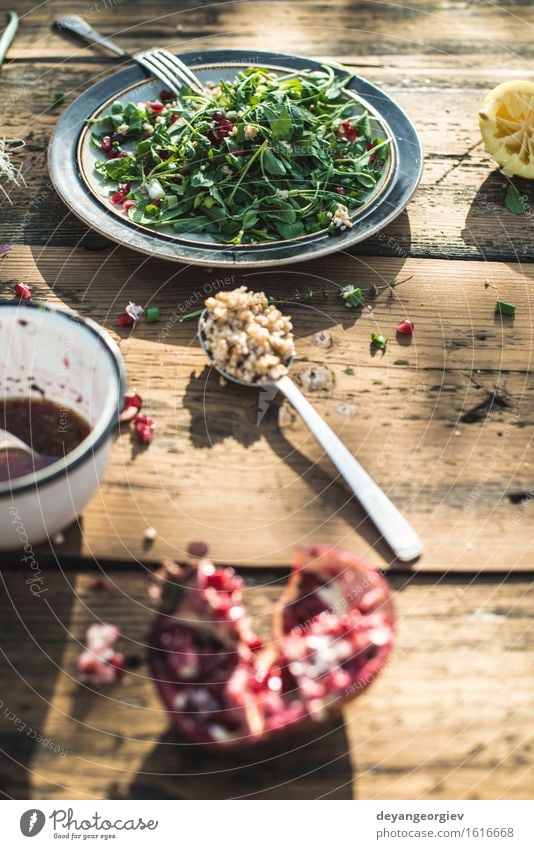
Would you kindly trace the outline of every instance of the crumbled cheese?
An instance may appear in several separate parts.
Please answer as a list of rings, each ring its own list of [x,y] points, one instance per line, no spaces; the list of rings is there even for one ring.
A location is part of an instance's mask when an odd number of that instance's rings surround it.
[[[117,132],[121,134],[125,135],[127,134],[129,129],[129,125],[125,123],[121,123],[117,128]]]
[[[158,115],[155,119],[155,124],[162,125],[160,124],[165,124],[166,119],[165,118],[163,115]]]
[[[234,125],[231,130],[229,134],[230,137],[234,137],[236,136],[238,132],[238,128],[237,125]]]
[[[150,123],[146,122],[143,124],[143,128],[145,137],[151,136],[154,132],[154,128]]]
[[[339,204],[333,214],[328,214],[329,219],[331,217],[333,227],[340,229],[341,231],[352,228],[353,224],[348,213],[347,207],[343,204]]]
[[[257,135],[259,131],[257,126],[252,125],[245,125],[244,130],[244,135],[245,139],[253,139]]]
[[[165,196],[165,192],[161,184],[158,180],[154,178],[149,182],[148,187],[148,193],[149,197],[153,200],[162,200]]]
[[[275,194],[277,196],[281,198],[282,199],[287,199],[289,195],[289,194],[288,190],[286,190],[276,189]]]

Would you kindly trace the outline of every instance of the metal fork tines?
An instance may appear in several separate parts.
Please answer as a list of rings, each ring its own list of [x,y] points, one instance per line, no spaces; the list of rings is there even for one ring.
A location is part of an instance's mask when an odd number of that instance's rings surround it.
[[[150,72],[167,85],[170,91],[177,95],[185,85],[199,94],[204,94],[205,90],[200,80],[179,58],[168,51],[159,47],[134,54],[133,58]]]

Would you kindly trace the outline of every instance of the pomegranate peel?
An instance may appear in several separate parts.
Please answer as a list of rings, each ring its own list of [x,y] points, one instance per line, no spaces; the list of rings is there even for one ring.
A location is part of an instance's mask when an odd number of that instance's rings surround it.
[[[255,634],[242,600],[242,581],[232,568],[218,568],[206,557],[182,567],[167,563],[158,577],[160,590],[150,594],[163,605],[149,637],[151,669],[159,692],[178,730],[190,740],[220,749],[245,748],[302,725],[322,721],[365,689],[385,664],[393,645],[394,614],[389,587],[381,576],[352,553],[328,546],[297,548],[291,576],[273,611],[271,640],[267,643]]]

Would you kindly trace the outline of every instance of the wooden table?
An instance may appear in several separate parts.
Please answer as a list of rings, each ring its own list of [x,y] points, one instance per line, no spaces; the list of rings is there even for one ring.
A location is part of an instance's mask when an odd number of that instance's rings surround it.
[[[494,169],[480,142],[476,113],[486,90],[507,79],[532,77],[534,14],[527,1],[512,5],[414,0],[408,5],[338,0],[327,7],[313,0],[213,4],[156,0],[148,6],[139,0],[96,5],[60,0],[37,6],[21,0],[22,26],[2,73],[3,133],[26,140],[23,169],[28,188],[13,193],[13,207],[2,204],[0,241],[15,247],[0,263],[2,298],[16,280],[31,284],[36,299],[63,304],[101,321],[120,342],[130,379],[159,425],[151,448],[140,451],[126,430],[118,436],[103,487],[60,547],[39,553],[49,591],[44,605],[29,597],[18,553],[5,558],[1,647],[6,661],[0,718],[2,792],[20,798],[199,798],[245,796],[284,798],[524,798],[532,794],[532,685],[531,588],[533,561],[532,379],[533,188],[517,180],[529,203],[526,216],[513,216],[503,205],[508,181]],[[132,50],[154,43],[178,50],[214,46],[272,48],[345,62],[398,99],[417,125],[427,157],[421,186],[408,208],[388,229],[353,252],[279,270],[235,276],[223,285],[246,284],[288,299],[310,287],[318,296],[291,308],[299,341],[295,376],[323,415],[411,520],[426,545],[423,558],[410,569],[400,568],[359,510],[314,441],[285,404],[272,403],[259,426],[257,394],[220,384],[208,370],[194,337],[195,324],[179,319],[230,274],[154,261],[110,244],[67,212],[49,185],[45,149],[61,107],[51,107],[53,92],[62,90],[68,103],[91,82],[114,70],[115,62],[51,32],[52,17],[73,11]],[[206,539],[216,560],[246,568],[251,604],[265,610],[280,589],[294,543],[324,541],[351,547],[391,574],[401,622],[397,654],[374,687],[345,711],[342,720],[295,748],[266,759],[261,769],[193,751],[173,734],[148,678],[143,644],[152,614],[144,589],[144,572],[163,556],[181,557],[190,539]],[[76,685],[72,666],[86,627],[97,617],[120,624],[130,672],[121,684],[98,695]],[[114,319],[129,300],[161,308],[161,322],[118,333]],[[399,288],[381,290],[369,311],[346,310],[338,288],[351,283],[366,289],[409,277]],[[413,343],[405,348],[395,341],[395,325],[408,315],[417,324]],[[385,356],[370,356],[370,332],[377,329],[391,339]],[[493,317],[497,297],[517,304],[516,320]],[[91,588],[97,573],[107,573],[116,589],[111,594]],[[159,533],[152,547],[143,543],[143,530],[152,525]]]

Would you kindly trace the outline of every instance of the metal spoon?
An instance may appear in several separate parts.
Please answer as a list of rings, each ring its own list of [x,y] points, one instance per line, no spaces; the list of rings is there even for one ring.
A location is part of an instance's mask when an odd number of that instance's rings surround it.
[[[227,380],[248,387],[265,388],[274,386],[285,395],[325,451],[397,557],[400,561],[410,561],[420,556],[422,552],[422,544],[415,531],[376,483],[355,458],[309,402],[291,378],[287,375],[272,383],[253,384],[242,381],[227,373],[216,364],[207,346],[201,326],[206,310],[199,318],[198,335],[201,346],[214,368]],[[292,360],[287,364],[290,369]]]
[[[1,428],[0,429],[0,450],[15,450],[22,451],[32,457],[37,458],[43,457],[24,442],[13,434]]]

